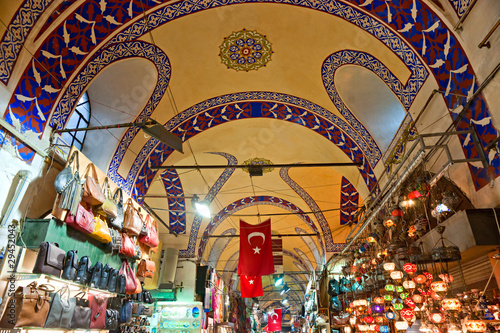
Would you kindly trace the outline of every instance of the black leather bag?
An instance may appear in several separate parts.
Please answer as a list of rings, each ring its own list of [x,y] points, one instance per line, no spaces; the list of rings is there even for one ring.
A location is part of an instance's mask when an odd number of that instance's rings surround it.
[[[61,271],[63,267],[64,259],[66,254],[64,250],[60,249],[58,244],[54,243],[42,242],[40,246],[36,262],[32,273],[45,274],[55,276],[59,278],[61,275]]]
[[[119,322],[122,323],[127,323],[131,321],[132,317],[132,302],[125,300],[120,310],[120,315]]]
[[[143,292],[144,302],[150,304],[154,303],[153,302],[153,301],[152,297],[149,291],[145,290]]]
[[[102,275],[103,269],[103,265],[101,262],[97,262],[92,268],[90,278],[88,284],[91,288],[97,288],[100,286],[100,282]]]
[[[122,245],[121,234],[119,231],[112,228],[109,228],[109,230],[111,238],[111,242],[107,243],[106,245],[109,251],[111,251],[111,254],[119,254]]]
[[[89,280],[90,273],[91,269],[91,261],[88,256],[85,256],[81,258],[80,259],[78,264],[77,273],[75,278],[75,282],[82,284],[86,284]]]
[[[108,287],[108,285],[110,273],[113,269],[112,267],[107,264],[103,267],[99,285],[99,289],[107,289]]]
[[[88,300],[84,298],[85,293],[81,292],[75,296],[76,304],[71,322],[71,329],[89,329],[90,327],[91,315],[91,311]]]
[[[123,200],[123,194],[121,188],[117,188],[113,196],[113,200],[116,204],[117,208],[117,216],[116,218],[112,218],[108,220],[111,227],[113,227],[119,230],[120,232],[123,228],[124,215]]]
[[[110,292],[115,292],[117,288],[118,270],[111,268],[109,273],[107,290]]]
[[[71,281],[75,280],[78,266],[78,261],[79,259],[77,254],[77,250],[69,250],[66,254],[65,261],[64,259],[64,264],[61,277],[64,279],[71,280]]]
[[[137,301],[140,302],[144,302],[144,289],[142,289],[142,291],[141,292],[137,294]],[[143,283],[141,283],[142,287],[143,288]]]
[[[105,329],[118,329],[119,325],[119,318],[120,314],[118,310],[110,309],[109,308],[105,310],[107,311],[106,312]]]
[[[120,311],[122,304],[122,298],[118,297],[110,297],[109,299],[108,297],[107,307],[108,309],[112,309]]]
[[[44,327],[47,328],[70,328],[72,319],[74,312],[76,304],[76,298],[69,298],[69,289],[67,285],[55,293],[51,293],[51,303],[50,308]]]
[[[125,275],[121,274],[118,274],[117,279],[116,293],[121,294],[125,294],[126,280],[126,279]]]

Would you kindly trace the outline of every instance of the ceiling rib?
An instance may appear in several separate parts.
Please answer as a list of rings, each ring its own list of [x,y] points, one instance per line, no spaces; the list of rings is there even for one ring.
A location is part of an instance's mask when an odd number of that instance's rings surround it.
[[[151,170],[170,169],[221,169],[234,168],[245,169],[251,167],[271,168],[292,167],[316,167],[349,166],[362,166],[364,163],[348,163],[337,162],[333,163],[308,163],[296,164],[298,163],[290,164],[266,164],[244,165],[183,165],[161,166],[153,166],[150,168]]]

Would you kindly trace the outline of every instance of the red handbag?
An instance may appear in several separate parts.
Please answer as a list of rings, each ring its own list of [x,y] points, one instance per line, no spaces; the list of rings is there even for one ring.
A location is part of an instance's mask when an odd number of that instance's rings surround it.
[[[127,260],[124,260],[120,268],[119,273],[125,275],[126,281],[125,292],[128,294],[133,293],[137,288],[137,281],[134,272],[131,268]]]
[[[78,204],[77,213],[76,211],[76,216],[72,216],[69,212],[66,218],[65,222],[72,227],[84,233],[94,233],[94,216],[92,212],[87,210],[80,204]]]
[[[143,223],[141,217],[139,213],[133,205],[132,200],[129,198],[127,201],[127,207],[124,216],[123,229],[130,233],[134,235],[139,235],[141,231]]]
[[[82,200],[88,202],[90,205],[95,206],[103,204],[105,200],[105,197],[102,189],[99,184],[96,170],[94,164],[90,163],[87,167],[86,174],[85,172],[86,179],[83,185],[83,195]],[[92,174],[90,174],[91,168],[92,170]]]
[[[154,261],[145,259],[141,259],[141,260],[138,266],[137,273],[138,276],[145,277],[153,278],[156,267]]]
[[[120,253],[128,257],[134,257],[135,255],[135,245],[130,236],[129,237],[126,233],[122,233],[121,235],[121,239],[122,245],[121,243]]]
[[[153,248],[159,245],[159,240],[158,236],[157,223],[155,219],[151,223],[151,218],[148,214],[146,217],[146,227],[147,231],[146,235],[139,237],[139,241]]]
[[[102,295],[95,295],[89,294],[88,298],[89,298],[90,307],[91,311],[91,316],[90,329],[94,329],[96,328],[101,329],[105,329],[106,310],[107,304],[107,297]]]

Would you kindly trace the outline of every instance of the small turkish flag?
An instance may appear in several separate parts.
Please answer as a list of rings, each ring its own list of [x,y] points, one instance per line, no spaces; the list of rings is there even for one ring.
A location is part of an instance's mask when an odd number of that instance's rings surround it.
[[[272,274],[274,273],[274,268],[271,237],[271,224],[270,219],[257,225],[252,225],[240,220],[240,245],[238,271],[238,275],[257,276],[262,276]]]
[[[264,328],[265,332],[271,332],[268,330],[268,326],[267,324]]]
[[[281,309],[275,309],[273,313],[272,314],[268,316],[268,327],[269,331],[281,331],[282,327],[281,326]]]
[[[240,283],[241,297],[244,298],[251,298],[264,295],[263,294],[262,280],[261,276],[249,276],[241,275],[240,278]]]

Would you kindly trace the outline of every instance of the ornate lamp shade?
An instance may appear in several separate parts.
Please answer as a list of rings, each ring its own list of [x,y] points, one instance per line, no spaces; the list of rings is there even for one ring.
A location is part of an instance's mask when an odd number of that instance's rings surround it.
[[[368,306],[369,304],[369,302],[365,299],[357,299],[359,300],[354,300],[353,303],[354,306],[360,308],[358,307],[363,307],[363,308]]]
[[[410,275],[412,275],[417,271],[417,267],[416,264],[410,263],[405,263],[407,264],[403,265],[403,271]]]
[[[379,325],[383,325],[386,321],[386,320],[385,316],[381,315],[380,315],[376,317],[375,318],[375,323]]]
[[[395,310],[399,311],[403,309],[404,306],[403,305],[401,302],[397,301],[398,302],[394,302],[393,306]]]
[[[349,318],[349,322],[352,326],[356,325],[357,319],[357,317],[356,316],[352,316]]]
[[[441,280],[449,284],[453,282],[454,279],[452,275],[451,274],[443,273],[438,275]]]
[[[393,292],[395,289],[395,285],[388,283],[390,284],[386,284],[385,286],[385,290],[389,292]]]
[[[429,319],[432,323],[437,324],[443,323],[445,320],[446,319],[443,313],[439,312],[431,312],[429,315]]]
[[[396,225],[394,221],[394,219],[388,218],[390,219],[386,219],[384,222],[384,225],[388,228],[392,227]]]
[[[383,297],[377,296],[379,297],[375,297],[373,300],[373,303],[378,304],[384,304],[384,302],[385,302]]]
[[[394,270],[392,271],[391,271],[390,275],[391,279],[398,281],[402,279],[404,275],[405,274],[401,271]]]
[[[446,282],[439,280],[432,282],[430,286],[431,290],[441,296],[445,296],[448,290],[448,285]]]
[[[393,298],[394,297],[390,294],[385,294],[384,296],[384,300],[387,302],[391,302]]]
[[[407,299],[409,297],[409,293],[405,292],[403,292],[399,294],[400,298],[403,300]]]
[[[383,264],[383,267],[385,271],[387,271],[392,272],[395,268],[395,263],[393,262],[387,262]]]
[[[350,326],[344,326],[343,328],[343,332],[346,333],[352,333],[352,330]]]
[[[400,331],[404,331],[408,329],[409,326],[407,321],[397,321],[396,320],[395,325],[396,330]]]
[[[412,280],[405,280],[403,283],[403,287],[408,290],[410,290],[410,291],[415,289],[416,287],[416,283]]]
[[[396,316],[394,312],[390,311],[389,311],[385,313],[385,317],[389,320],[394,320]]]
[[[416,305],[414,301],[410,298],[406,298],[404,301],[405,304],[411,308],[415,309],[416,311],[415,307],[416,309]]]
[[[431,291],[430,295],[433,300],[439,301],[443,300],[443,296],[440,295],[444,293],[441,293],[441,294],[434,292],[436,291]],[[445,292],[444,294],[446,294]]]
[[[400,311],[400,313],[401,317],[407,321],[411,321],[411,320],[414,316],[414,310],[410,308],[405,308]]]
[[[413,302],[416,304],[421,304],[423,303],[425,298],[420,294],[413,294],[411,298],[412,298]]]
[[[443,308],[448,311],[458,311],[460,310],[462,305],[460,301],[456,298],[444,298],[441,303]]]
[[[371,307],[372,314],[373,313],[380,313],[384,312],[385,309],[383,304],[373,304]]]
[[[362,319],[364,323],[368,324],[372,324],[374,322],[374,318],[372,316],[368,315],[366,316]]]
[[[474,332],[481,333],[486,331],[486,325],[483,321],[479,320],[468,320],[465,325],[466,329],[470,332]]]
[[[369,329],[369,325],[364,325],[360,324],[359,326],[358,324],[358,330],[362,332],[368,331]]]
[[[423,275],[425,275],[428,281],[432,281],[433,279],[433,275],[431,273],[427,272],[426,272],[424,270]]]
[[[416,284],[422,284],[426,282],[427,281],[427,277],[423,274],[419,274],[415,276],[414,275],[413,279]]]
[[[382,333],[388,333],[390,330],[388,326],[384,325],[383,325],[379,327],[379,331]]]
[[[404,289],[403,286],[399,285],[397,285],[396,288],[396,292],[401,293],[405,290]]]

